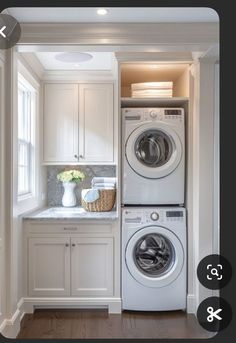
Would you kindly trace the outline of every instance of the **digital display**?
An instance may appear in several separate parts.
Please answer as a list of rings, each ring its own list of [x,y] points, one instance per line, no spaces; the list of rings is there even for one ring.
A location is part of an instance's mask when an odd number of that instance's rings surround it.
[[[171,217],[169,218],[176,217],[183,217],[183,212],[181,211],[167,211],[166,213],[166,217]]]
[[[165,115],[181,115],[182,111],[180,110],[173,110],[169,109],[171,110],[165,110]]]

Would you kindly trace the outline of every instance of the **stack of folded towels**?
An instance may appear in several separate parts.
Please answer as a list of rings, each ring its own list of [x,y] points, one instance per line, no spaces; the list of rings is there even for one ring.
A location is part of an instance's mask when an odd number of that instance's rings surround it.
[[[93,189],[115,189],[116,187],[116,178],[112,177],[94,177],[92,180],[91,185]]]
[[[95,201],[99,199],[99,189],[116,189],[116,178],[110,177],[94,177],[92,180],[91,185],[91,189],[83,189],[82,192],[82,199],[86,202],[90,203]]]

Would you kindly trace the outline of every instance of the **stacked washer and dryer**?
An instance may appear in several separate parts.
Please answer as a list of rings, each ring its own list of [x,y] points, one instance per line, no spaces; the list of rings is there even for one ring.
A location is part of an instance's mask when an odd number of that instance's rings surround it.
[[[186,286],[187,280],[186,259],[187,255],[186,236],[186,213],[184,208],[185,180],[185,129],[184,110],[180,108],[122,108],[122,178],[122,299],[124,310],[160,311],[186,309]]]

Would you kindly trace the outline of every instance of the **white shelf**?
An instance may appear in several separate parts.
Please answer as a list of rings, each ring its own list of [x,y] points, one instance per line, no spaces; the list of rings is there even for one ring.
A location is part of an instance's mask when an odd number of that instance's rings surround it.
[[[138,98],[124,97],[122,98],[121,99],[121,106],[122,108],[127,107],[181,107],[187,104],[187,103],[189,99],[188,97],[182,97],[162,98]]]

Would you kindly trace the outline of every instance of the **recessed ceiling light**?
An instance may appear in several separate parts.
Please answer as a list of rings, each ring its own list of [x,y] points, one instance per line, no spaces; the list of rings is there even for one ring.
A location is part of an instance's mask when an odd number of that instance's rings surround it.
[[[80,67],[80,64],[77,63],[73,66],[77,67]]]
[[[106,15],[108,12],[109,11],[104,8],[101,8],[97,10],[97,14],[100,15]]]
[[[82,63],[87,61],[93,58],[94,57],[90,54],[81,52],[67,52],[65,53],[60,53],[56,55],[55,54],[55,59],[62,62],[69,63]]]

